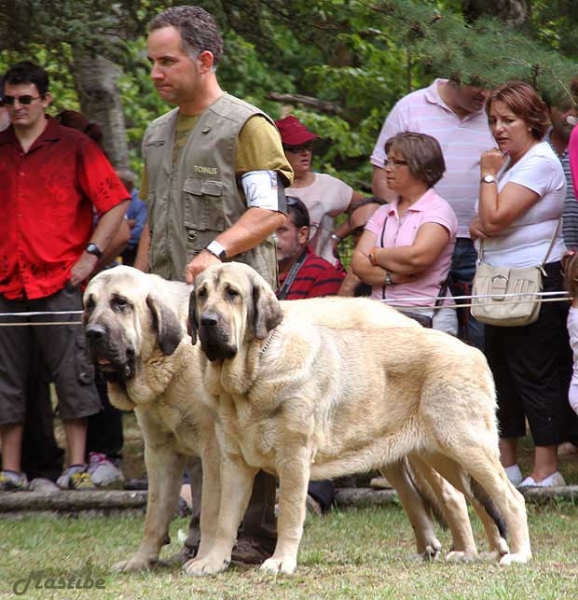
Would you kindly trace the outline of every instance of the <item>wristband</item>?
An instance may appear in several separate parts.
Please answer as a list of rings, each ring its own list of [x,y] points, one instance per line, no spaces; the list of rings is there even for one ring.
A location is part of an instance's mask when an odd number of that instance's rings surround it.
[[[222,261],[226,259],[227,255],[225,247],[217,241],[214,240],[208,244],[204,249]]]
[[[390,271],[386,271],[384,283],[385,287],[390,286],[396,285],[392,282],[391,276],[392,274]]]

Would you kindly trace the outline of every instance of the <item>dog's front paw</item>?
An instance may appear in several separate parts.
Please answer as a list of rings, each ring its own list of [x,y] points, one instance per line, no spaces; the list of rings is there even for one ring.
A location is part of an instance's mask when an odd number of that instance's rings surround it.
[[[265,561],[261,566],[259,570],[274,574],[282,573],[283,574],[290,575],[295,572],[297,565],[296,559],[292,557],[278,558],[274,556]]]
[[[528,551],[515,553],[510,553],[503,556],[502,557],[499,562],[500,566],[508,566],[515,563],[528,563],[531,559],[531,553],[528,549]]]
[[[227,569],[230,563],[230,557],[226,557],[224,558],[218,555],[209,553],[205,556],[192,559],[183,565],[183,569],[187,575],[194,576],[201,576],[214,575]]]
[[[157,561],[149,559],[136,555],[131,558],[131,559],[119,562],[113,565],[112,568],[113,571],[122,572],[131,572],[148,569]]]
[[[469,562],[475,560],[477,557],[477,552],[474,553],[470,552],[452,550],[446,555],[445,560],[448,562],[456,562],[454,563],[463,562]]]

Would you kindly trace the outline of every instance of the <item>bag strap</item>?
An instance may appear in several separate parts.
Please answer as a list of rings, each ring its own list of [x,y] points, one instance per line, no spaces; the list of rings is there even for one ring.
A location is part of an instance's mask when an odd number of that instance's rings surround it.
[[[305,247],[303,251],[297,260],[293,265],[283,284],[281,288],[277,294],[277,298],[281,300],[285,299],[288,294],[293,283],[298,273],[305,261],[307,257],[307,250]]]
[[[558,220],[554,233],[551,240],[547,251],[543,261],[542,260],[541,266],[546,264],[555,242],[559,231],[562,220],[562,216]],[[483,255],[484,239],[482,238],[480,242],[479,250],[478,255],[478,261],[479,263],[483,262]]]

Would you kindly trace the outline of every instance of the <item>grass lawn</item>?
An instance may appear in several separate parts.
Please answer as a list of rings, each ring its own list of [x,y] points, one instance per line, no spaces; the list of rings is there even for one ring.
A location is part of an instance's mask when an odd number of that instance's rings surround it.
[[[578,506],[567,501],[546,506],[528,505],[534,559],[530,564],[501,568],[495,562],[479,561],[467,564],[454,564],[443,562],[423,563],[413,559],[414,543],[410,526],[400,506],[336,510],[324,517],[308,516],[296,574],[292,577],[263,575],[256,569],[233,568],[213,578],[189,578],[176,568],[132,574],[117,574],[110,571],[111,565],[130,556],[137,549],[142,533],[144,516],[63,518],[31,517],[0,520],[0,598],[115,599],[289,600],[294,599],[367,600],[380,599],[563,600],[578,596]],[[128,478],[141,478],[145,473],[142,461],[142,442],[133,415],[125,416],[125,473]],[[65,584],[85,581],[88,570],[92,581],[99,581],[103,589],[47,590],[51,578],[65,577]],[[188,525],[187,519],[176,519],[171,526],[172,543],[162,551],[164,558],[180,549],[179,532],[184,534]],[[569,483],[578,484],[578,456],[561,460],[561,470]],[[531,465],[532,444],[527,438],[522,445],[521,463],[525,474]],[[14,583],[21,592],[32,571],[44,571],[40,577],[43,587],[36,590],[34,578],[23,594],[14,595]],[[478,520],[471,516],[480,551],[487,547]],[[439,535],[446,551],[450,545],[449,533],[440,530]]]
[[[28,589],[22,598],[64,598],[133,599],[148,598],[174,600],[195,598],[227,600],[342,599],[485,599],[556,600],[575,598],[578,590],[578,554],[575,549],[578,536],[578,507],[568,503],[547,507],[529,506],[530,525],[535,560],[528,564],[502,568],[493,562],[475,562],[467,564],[449,564],[442,560],[431,563],[418,562],[412,558],[413,540],[409,524],[399,506],[337,510],[325,517],[309,517],[300,552],[300,566],[293,577],[261,575],[257,569],[232,569],[213,578],[189,578],[176,568],[133,574],[116,574],[109,571],[110,565],[130,555],[137,547],[143,527],[143,517],[91,517],[64,519],[33,517],[2,521],[0,529],[0,598],[17,597],[12,594],[14,584],[20,580],[21,589],[32,570],[49,570],[41,579],[45,585],[48,577],[77,577],[89,567],[92,580],[101,579],[103,589],[71,590]],[[180,519],[173,522],[171,533],[174,541],[162,554],[168,556],[179,549],[178,530],[186,530],[187,520]],[[474,520],[475,532],[482,551],[485,546],[478,522]],[[449,544],[448,532],[439,532],[446,549]]]

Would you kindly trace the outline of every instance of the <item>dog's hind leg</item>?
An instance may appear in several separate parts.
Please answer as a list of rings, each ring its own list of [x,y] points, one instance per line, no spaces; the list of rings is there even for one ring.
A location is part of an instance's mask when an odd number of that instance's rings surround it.
[[[378,468],[394,487],[397,493],[414,531],[418,555],[425,560],[432,560],[438,557],[442,547],[441,543],[436,537],[432,518],[423,496],[414,484],[409,474],[404,459]]]
[[[508,546],[505,538],[506,526],[503,518],[494,504],[483,490],[472,481],[470,477],[457,462],[437,453],[420,455],[419,459],[425,461],[452,485],[463,494],[472,505],[485,530],[489,545],[490,551],[497,559],[509,552]],[[448,556],[447,559],[453,559],[453,556]]]
[[[239,526],[250,499],[253,483],[258,469],[249,466],[240,455],[221,453],[221,490],[217,528],[213,544],[205,555],[194,558],[186,563],[183,568],[187,574],[199,576],[215,574],[225,570],[230,563],[232,550],[235,543]]]
[[[510,553],[503,555],[500,561],[500,565],[508,565],[514,562],[524,563],[529,561],[532,557],[526,509],[524,498],[509,481],[494,448],[480,443],[480,435],[476,439],[460,440],[458,447],[452,449],[447,452],[448,456],[459,463],[480,486],[487,494],[505,520],[509,536]]]
[[[453,486],[429,465],[416,455],[410,455],[407,459],[414,477],[414,481],[420,492],[428,498],[437,513],[441,513],[442,520],[448,527],[452,535],[452,550],[446,555],[446,560],[459,561],[465,561],[473,559],[477,556],[477,550],[470,522],[467,506],[464,495]]]

